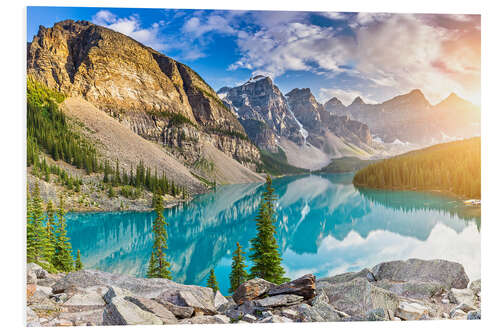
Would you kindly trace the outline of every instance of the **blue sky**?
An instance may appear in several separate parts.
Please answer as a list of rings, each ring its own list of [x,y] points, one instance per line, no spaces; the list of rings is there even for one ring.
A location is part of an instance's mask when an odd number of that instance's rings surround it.
[[[27,38],[30,42],[40,26],[51,27],[54,23],[65,19],[86,20],[123,33],[193,68],[216,90],[222,87],[242,84],[252,75],[261,74],[270,75],[284,94],[293,89],[309,87],[319,101],[324,102],[335,95],[348,105],[359,94],[366,102],[380,102],[416,88],[421,89],[430,101],[435,103],[453,92],[478,104],[480,100],[480,17],[476,15],[423,15],[367,13],[188,10],[71,7],[27,7]]]

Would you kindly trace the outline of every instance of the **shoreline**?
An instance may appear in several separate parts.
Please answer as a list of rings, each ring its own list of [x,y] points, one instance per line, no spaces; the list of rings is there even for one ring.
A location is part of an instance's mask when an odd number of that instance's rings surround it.
[[[439,259],[426,260],[410,259],[382,262],[370,268],[319,278],[312,274],[306,274],[292,281],[278,286],[261,279],[253,279],[242,283],[231,296],[224,296],[219,292],[203,286],[181,284],[167,279],[149,279],[109,273],[96,270],[84,270],[68,273],[50,274],[34,263],[27,264],[27,326],[86,326],[172,324],[223,324],[246,323],[386,321],[430,320],[466,320],[481,319],[481,279],[471,280],[460,263]]]

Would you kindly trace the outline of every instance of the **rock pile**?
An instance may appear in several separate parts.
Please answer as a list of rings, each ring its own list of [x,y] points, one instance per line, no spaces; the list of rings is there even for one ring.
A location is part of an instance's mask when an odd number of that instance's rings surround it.
[[[470,282],[461,264],[440,260],[423,260],[411,259],[406,261],[397,261],[382,263],[372,268],[316,280],[315,275],[309,274],[279,286],[259,278],[250,280],[240,285],[230,298],[205,287],[179,284],[166,279],[145,279],[90,270],[84,270],[66,274],[50,274],[34,263],[27,266],[27,326],[62,326],[200,324],[314,322],[366,320],[370,321],[389,320],[466,319],[481,319],[481,280]]]

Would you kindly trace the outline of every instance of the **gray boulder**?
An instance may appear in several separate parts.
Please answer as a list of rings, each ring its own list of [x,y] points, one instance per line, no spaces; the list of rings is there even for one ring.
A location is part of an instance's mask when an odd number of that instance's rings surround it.
[[[230,323],[230,319],[227,317],[223,315],[203,316],[197,316],[190,318],[181,320],[179,323],[182,324],[226,324]]]
[[[81,271],[71,272],[55,283],[52,287],[54,293],[63,293],[66,289],[77,288],[87,288],[93,286],[113,286],[128,290],[134,295],[149,298],[154,298],[166,291],[173,292],[177,290],[194,291],[201,289],[208,289],[210,288],[180,284],[167,279],[156,278],[152,279],[144,278],[137,278],[125,275],[115,274],[92,270],[79,270]]]
[[[343,283],[351,281],[357,278],[365,278],[369,281],[371,282],[375,281],[375,278],[370,270],[366,268],[358,272],[349,272],[333,276],[334,277],[329,277],[318,279],[318,285],[324,283]]]
[[[309,299],[315,296],[316,282],[316,277],[311,274],[307,274],[297,279],[272,288],[268,291],[268,295],[272,296],[275,295],[286,294],[290,294],[302,296],[306,299]]]
[[[27,283],[28,285],[33,284],[37,284],[37,277],[35,272],[31,270],[28,270],[27,273]]]
[[[235,302],[239,305],[249,300],[253,300],[258,298],[266,294],[270,290],[276,286],[276,285],[260,278],[255,278],[241,284],[234,292],[232,297]]]
[[[254,323],[258,321],[257,317],[256,317],[253,315],[247,313],[247,314],[244,315],[241,319],[242,321],[250,323]]]
[[[27,272],[34,272],[37,278],[40,279],[44,279],[48,277],[48,272],[36,263],[28,263],[27,266]]]
[[[219,311],[219,309],[224,307],[225,305],[230,303],[228,299],[223,296],[220,292],[221,291],[216,291],[214,295],[214,306],[217,311]]]
[[[429,309],[421,304],[413,302],[409,302],[403,301],[399,305],[394,315],[403,320],[419,320],[425,316],[429,315]]]
[[[171,312],[165,307],[159,303],[153,300],[141,297],[130,296],[126,296],[124,299],[136,305],[143,310],[150,312],[162,320],[163,324],[174,324],[178,323],[178,321],[173,313]]]
[[[374,282],[376,286],[390,291],[400,296],[404,297],[420,299],[425,299],[433,297],[442,294],[446,287],[447,286],[439,282],[433,281],[429,282],[417,281],[406,281],[402,282],[384,279]]]
[[[375,266],[371,270],[374,276],[377,281],[384,279],[395,281],[408,281],[437,282],[443,284],[448,289],[453,288],[462,289],[467,287],[469,280],[462,265],[458,263],[438,259],[432,260],[409,259],[405,261],[394,261],[382,263]]]
[[[103,325],[162,325],[162,320],[150,312],[143,310],[136,305],[128,301],[121,297],[113,297],[110,303],[106,306],[103,317]]]
[[[94,310],[105,307],[106,303],[101,295],[97,293],[87,293],[85,294],[76,294],[71,297],[65,302],[64,301],[63,307],[67,309],[72,312],[79,311],[83,311]]]
[[[294,305],[299,303],[305,299],[301,296],[295,295],[282,294],[284,295],[279,295],[267,297],[262,299],[256,300],[254,302],[256,309],[265,310],[277,307],[282,307]]]
[[[208,315],[213,315],[218,314],[214,304],[214,294],[212,289],[204,287],[195,287],[197,288],[175,289],[171,289],[167,290],[162,293],[157,297],[176,305],[186,307],[191,307],[196,312]]]
[[[29,327],[36,327],[40,326],[40,323],[39,318],[35,311],[28,306],[26,310],[26,325]]]
[[[263,319],[258,322],[260,323],[287,323],[294,322],[290,319],[282,316],[275,315],[271,315],[273,316],[266,317]]]
[[[371,310],[366,314],[367,321],[382,321],[389,320],[389,319],[386,312],[382,308],[379,308]]]
[[[467,313],[467,320],[480,320],[481,318],[481,310],[477,310],[475,311],[471,311]]]
[[[172,303],[165,298],[161,295],[156,298],[154,298],[154,300],[161,304],[168,310],[173,313],[176,318],[183,319],[189,318],[193,316],[194,312],[194,308],[186,306],[180,306]]]
[[[127,296],[131,296],[133,295],[130,291],[114,286],[110,286],[106,287],[108,288],[104,295],[103,294],[103,299],[107,304],[111,303],[113,298],[116,297],[121,297],[123,298]]]
[[[75,326],[99,326],[103,325],[104,321],[104,308],[100,309],[86,311],[72,312],[61,312],[58,317],[59,319],[71,322]]]
[[[457,289],[453,288],[449,291],[448,295],[448,299],[449,299],[451,303],[458,304],[464,303],[470,305],[470,306],[474,306],[475,301],[475,297],[474,292],[470,289]]]
[[[478,296],[479,296],[481,292],[481,279],[477,279],[479,280],[472,281],[469,286],[469,289],[471,289],[477,297]]]
[[[381,307],[389,316],[391,320],[399,303],[397,295],[391,292],[373,285],[365,278],[357,278],[351,281],[343,283],[329,284],[318,288],[318,291],[324,291],[328,298],[328,303],[336,309],[346,313],[350,316],[356,318],[365,318],[366,314],[370,311]]]

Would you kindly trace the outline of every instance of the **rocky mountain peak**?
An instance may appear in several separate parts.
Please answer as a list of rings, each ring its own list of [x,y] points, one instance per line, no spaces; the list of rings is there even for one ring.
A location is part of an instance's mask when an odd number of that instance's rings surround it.
[[[364,105],[366,104],[362,99],[360,96],[357,96],[350,105],[350,106],[357,105]]]
[[[172,139],[172,132],[179,126],[193,127],[193,131],[211,137],[218,149],[239,160],[254,160],[258,153],[258,149],[247,141],[242,143],[253,156],[237,156],[241,150],[236,148],[236,139],[230,133],[237,133],[241,136],[246,136],[245,131],[235,115],[226,107],[213,89],[191,68],[116,31],[84,21],[66,20],[55,24],[52,28],[40,27],[39,32],[27,46],[27,74],[35,80],[55,90],[63,92],[69,96],[80,96],[99,109],[118,119],[139,135],[150,140],[164,143],[176,141]]]
[[[333,97],[327,101],[324,105],[326,107],[341,106],[345,106],[337,97]]]
[[[395,107],[411,106],[412,107],[419,107],[423,109],[430,107],[430,104],[423,93],[420,89],[415,89],[409,92],[409,93],[397,96],[381,104],[386,106],[391,105]]]
[[[292,111],[297,119],[303,124],[306,129],[310,130],[314,130],[319,129],[321,121],[321,115],[324,111],[324,107],[316,101],[314,96],[309,88],[295,88],[286,94],[291,111]]]
[[[290,139],[295,142],[301,143],[302,139],[297,122],[289,111],[287,101],[277,86],[273,82],[271,78],[263,75],[258,75],[251,78],[242,85],[231,88],[221,88],[218,92],[224,103],[238,115],[241,123],[249,133],[257,133],[256,128],[263,128],[263,123],[274,133],[279,136],[283,136]],[[276,144],[271,135],[260,136],[256,136],[249,135],[251,139],[262,148],[268,149]],[[248,121],[246,120],[254,120],[258,123]]]
[[[452,92],[443,100],[437,105],[447,105],[462,104],[471,103],[467,101],[458,96],[456,93]]]

